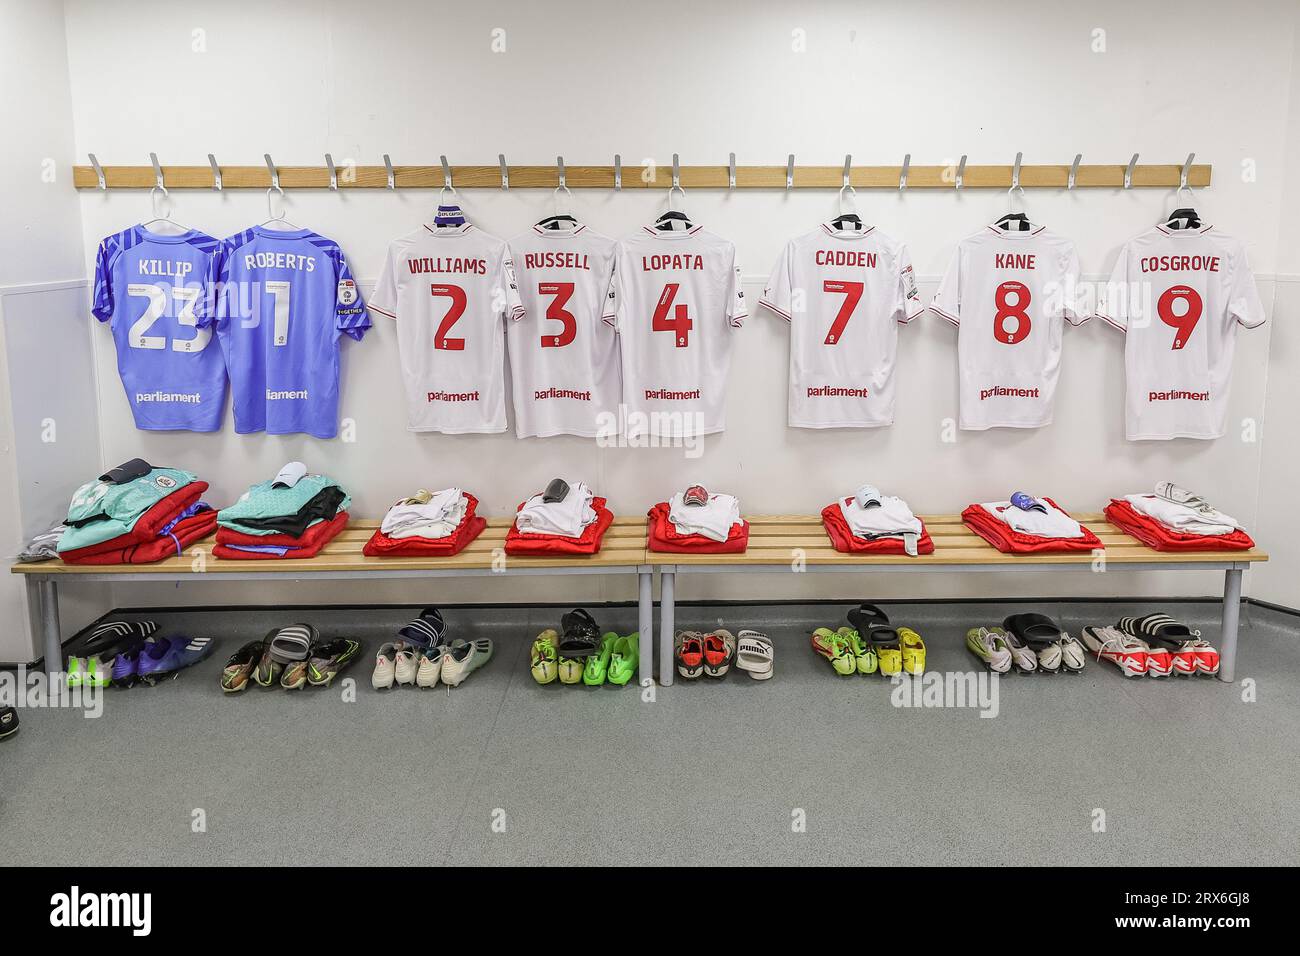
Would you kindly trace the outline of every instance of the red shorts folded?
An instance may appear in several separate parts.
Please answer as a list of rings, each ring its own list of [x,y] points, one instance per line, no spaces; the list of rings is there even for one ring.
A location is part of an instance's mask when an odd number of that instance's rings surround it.
[[[464,515],[459,525],[451,534],[443,538],[426,538],[421,536],[390,538],[378,528],[363,548],[363,554],[370,556],[393,557],[417,557],[424,556],[443,557],[457,554],[482,533],[486,525],[486,520],[476,515],[478,500],[474,495],[464,491],[466,506]]]
[[[480,535],[488,522],[481,516],[467,514],[455,531],[445,538],[434,539],[417,536],[401,538],[391,538],[377,530],[362,549],[366,556],[390,557],[445,557],[457,554]]]
[[[67,563],[83,565],[147,564],[182,555],[188,546],[209,536],[216,529],[216,510],[205,510],[177,522],[167,534],[156,537],[149,541],[127,544],[114,550],[79,555],[74,551],[60,557]]]
[[[1118,528],[1155,550],[1177,552],[1232,550],[1247,550],[1254,547],[1254,541],[1244,531],[1237,529],[1227,534],[1215,535],[1198,535],[1171,529],[1152,518],[1137,511],[1127,500],[1113,499],[1104,512],[1107,519]]]
[[[870,553],[903,555],[907,554],[903,540],[897,537],[870,539],[855,536],[850,526],[845,518],[837,501],[824,508],[821,513],[824,527],[836,550],[845,553]],[[933,541],[923,523],[917,542],[917,554],[930,554],[935,550]]]
[[[597,553],[600,549],[603,536],[613,522],[613,515],[606,507],[606,498],[593,497],[591,505],[596,514],[596,519],[584,529],[581,535],[577,537],[543,534],[521,533],[513,523],[507,534],[504,547],[507,555],[524,556],[548,556],[591,555]]]
[[[227,528],[218,528],[212,554],[219,558],[243,560],[284,559],[310,558],[316,556],[325,545],[344,529],[349,519],[348,511],[339,511],[333,519],[309,526],[300,538],[285,534],[250,535],[232,531]],[[229,546],[236,545],[282,547],[290,549],[281,555],[271,552],[243,551]]]
[[[749,524],[742,520],[738,525],[733,525],[725,542],[720,542],[701,534],[684,534],[678,531],[670,519],[670,505],[666,502],[661,502],[652,507],[648,513],[647,548],[652,551],[671,553],[743,553],[747,547],[749,535]]]
[[[61,553],[60,557],[68,563],[93,563],[81,560],[96,554],[116,554],[135,544],[151,544],[158,536],[161,530],[179,514],[197,502],[209,487],[206,482],[195,481],[176,490],[156,502],[139,517],[131,531],[106,541]],[[128,563],[116,560],[95,563]],[[131,563],[148,563],[140,561]]]
[[[1005,522],[993,515],[980,504],[971,504],[962,513],[963,522],[974,532],[1002,552],[1015,554],[1089,552],[1104,548],[1102,542],[1087,527],[1080,525],[1083,535],[1077,538],[1048,537],[1025,534],[1014,530]],[[1051,498],[1042,499],[1059,510],[1063,510]]]

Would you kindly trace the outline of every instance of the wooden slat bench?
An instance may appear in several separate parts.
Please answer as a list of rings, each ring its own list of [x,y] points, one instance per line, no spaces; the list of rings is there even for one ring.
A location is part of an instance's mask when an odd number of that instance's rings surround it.
[[[1225,574],[1222,620],[1220,679],[1232,683],[1234,674],[1242,575],[1251,563],[1268,560],[1266,554],[1258,550],[1227,552],[1172,553],[1155,551],[1111,525],[1100,514],[1077,514],[1073,516],[1092,530],[1106,547],[1098,553],[1015,555],[1001,553],[967,528],[958,515],[920,515],[936,545],[933,554],[916,556],[844,554],[835,550],[824,530],[820,516],[750,516],[750,538],[745,554],[690,555],[647,552],[647,561],[660,572],[660,683],[671,684],[674,675],[675,581],[677,572],[846,572],[876,570],[901,571],[1005,571],[1011,568],[1041,570],[1099,570],[1116,565],[1128,570],[1223,570]]]
[[[652,569],[646,561],[646,517],[616,517],[596,555],[551,558],[506,556],[503,543],[512,518],[489,519],[486,530],[459,555],[444,558],[366,557],[361,550],[378,525],[376,521],[353,521],[313,559],[224,560],[211,556],[212,538],[192,546],[185,554],[151,565],[71,566],[57,560],[13,565],[12,572],[25,575],[29,600],[40,621],[47,670],[54,671],[62,667],[62,644],[58,608],[58,587],[63,583],[95,581],[113,583],[183,581],[356,580],[395,578],[636,573],[639,579],[640,679],[653,674]]]

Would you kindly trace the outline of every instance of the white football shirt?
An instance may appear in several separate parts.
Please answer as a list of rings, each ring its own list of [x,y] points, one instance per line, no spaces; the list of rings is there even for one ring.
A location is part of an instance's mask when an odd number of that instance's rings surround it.
[[[899,324],[908,322],[923,311],[907,247],[873,227],[850,224],[844,229],[828,224],[790,241],[783,250],[759,302],[787,320],[790,326],[789,398],[788,419],[790,426],[816,428],[879,426],[893,424],[895,398],[894,373]]]
[[[1080,267],[1073,242],[1032,223],[1028,230],[1010,231],[992,225],[960,241],[930,308],[958,328],[960,428],[979,431],[993,427],[1037,428],[1050,423],[1062,352],[1063,318],[1077,326],[1089,318],[1078,314],[1076,303]]]
[[[1098,316],[1126,334],[1126,437],[1130,440],[1185,438],[1214,439],[1224,434],[1237,324],[1251,329],[1263,324],[1266,318],[1242,242],[1205,225],[1197,229],[1172,229],[1160,224],[1128,242],[1121,250]]]
[[[659,230],[649,226],[617,244],[614,275],[603,316],[618,329],[626,419],[623,430],[630,438],[645,435],[670,438],[715,433],[725,428],[725,394],[734,329],[742,325],[747,313],[733,243],[694,225],[687,229]]]
[[[621,393],[617,333],[601,316],[610,284],[615,241],[580,224],[556,229],[536,226],[509,242],[515,268],[525,317],[508,325],[507,338],[509,350],[517,437],[545,437],[563,434],[597,437],[601,421],[616,413]]]
[[[400,361],[407,398],[410,430],[453,434],[503,432],[506,428],[504,384],[504,315],[519,319],[523,311],[506,242],[466,224],[455,227],[424,226],[390,244],[384,268],[370,304],[374,310],[397,320]]]

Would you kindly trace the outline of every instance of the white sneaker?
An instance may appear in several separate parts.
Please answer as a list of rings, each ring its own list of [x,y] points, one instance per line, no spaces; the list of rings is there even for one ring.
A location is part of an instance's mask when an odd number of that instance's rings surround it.
[[[1001,628],[996,628],[992,630],[1002,637],[1011,655],[1013,665],[1020,673],[1032,673],[1038,669],[1038,656],[1022,640],[1013,634]]]
[[[447,645],[439,645],[425,650],[420,653],[416,681],[416,685],[423,688],[435,687],[438,682],[447,653]]]
[[[395,678],[398,685],[407,685],[415,683],[418,671],[421,650],[414,645],[399,643],[395,656]]]
[[[985,627],[971,628],[966,634],[966,646],[974,654],[993,672],[1002,674],[1009,671],[1012,665],[1012,655],[1003,634]]]
[[[372,676],[372,686],[376,689],[387,689],[393,685],[395,674],[395,656],[400,645],[396,642],[382,644],[377,653],[375,667]]]
[[[491,658],[493,651],[492,640],[483,638],[468,642],[457,639],[444,655],[441,674],[442,680],[450,686],[457,686],[467,678],[472,672],[485,664]]]
[[[1065,670],[1075,673],[1079,673],[1084,669],[1086,662],[1086,652],[1081,643],[1076,639],[1063,632],[1061,640],[1057,642],[1061,650],[1061,665]]]
[[[1038,667],[1042,672],[1054,674],[1060,671],[1063,656],[1061,643],[1057,641],[1040,647],[1036,652]]]
[[[1148,674],[1148,657],[1145,644],[1113,627],[1098,626],[1100,627],[1084,627],[1081,631],[1083,642],[1087,649],[1100,660],[1106,660],[1116,665],[1126,677],[1140,677]]]

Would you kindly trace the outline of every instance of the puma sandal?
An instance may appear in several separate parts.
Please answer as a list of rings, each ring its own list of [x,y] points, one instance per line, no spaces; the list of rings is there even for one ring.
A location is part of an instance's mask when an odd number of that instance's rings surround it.
[[[774,674],[774,649],[772,641],[765,634],[749,629],[742,629],[737,636],[737,651],[735,661],[736,668],[746,671],[753,680],[769,680]]]

